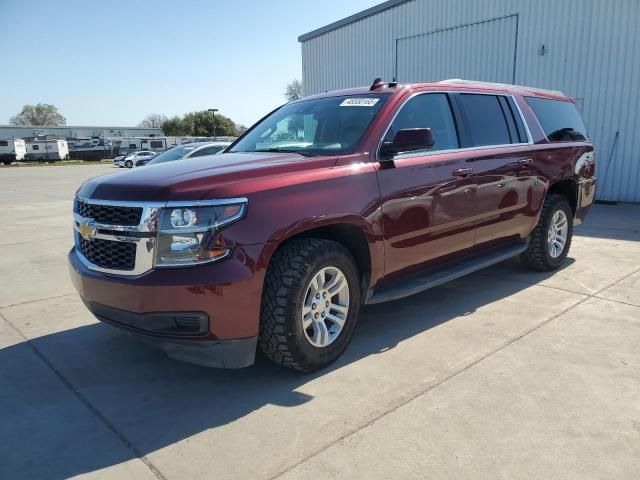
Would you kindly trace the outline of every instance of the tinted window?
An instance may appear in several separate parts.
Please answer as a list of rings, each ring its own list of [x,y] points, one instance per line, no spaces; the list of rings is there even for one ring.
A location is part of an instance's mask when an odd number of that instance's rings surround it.
[[[6,141],[0,141],[0,146],[8,146],[8,142]]]
[[[161,148],[164,146],[162,141],[156,140],[155,141],[151,141],[150,144],[151,148]]]
[[[428,151],[454,149],[459,147],[457,133],[448,98],[446,94],[423,94],[411,98],[399,111],[385,137],[385,141],[392,142],[398,130],[414,128],[431,128],[435,143]]]
[[[220,146],[213,146],[211,147],[203,148],[203,149],[196,152],[192,155],[190,156],[195,157],[196,157],[208,155],[213,155],[221,151],[224,147]]]
[[[136,144],[131,144],[130,142],[129,147],[130,149],[134,149],[136,148]]]
[[[459,99],[467,121],[466,125],[472,140],[472,146],[501,145],[513,143],[511,137],[503,109],[499,101],[497,96],[490,95],[468,94],[460,94]]]
[[[306,100],[290,103],[277,110],[253,127],[234,147],[232,152],[247,152],[276,151],[295,152],[305,156],[324,155],[340,155],[355,152],[362,138],[373,120],[389,97],[389,94],[372,94],[331,97]]]
[[[552,142],[573,141],[583,141],[587,139],[587,135],[586,128],[574,104],[570,102],[540,98],[531,97],[527,97],[526,100],[538,119],[547,138]]]
[[[39,150],[39,146],[37,145],[33,145],[32,148],[34,150]]]

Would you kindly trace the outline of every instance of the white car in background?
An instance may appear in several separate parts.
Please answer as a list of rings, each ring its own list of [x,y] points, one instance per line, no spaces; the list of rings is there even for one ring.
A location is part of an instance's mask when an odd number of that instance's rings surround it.
[[[114,164],[116,164],[120,167],[132,168],[137,165],[140,160],[150,160],[158,154],[152,151],[144,151],[139,151],[131,153],[125,156],[116,157],[114,160]]]
[[[150,160],[146,165],[153,165],[178,160],[190,158],[222,154],[227,147],[231,145],[231,142],[221,142],[200,142],[181,145],[170,149],[158,155]]]

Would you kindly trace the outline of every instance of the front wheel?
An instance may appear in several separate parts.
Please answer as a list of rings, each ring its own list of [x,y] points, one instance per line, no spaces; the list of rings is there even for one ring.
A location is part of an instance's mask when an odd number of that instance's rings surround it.
[[[125,167],[128,168],[132,168],[133,166],[133,162],[131,160],[127,160],[125,163]]]
[[[270,263],[263,288],[259,345],[266,356],[276,363],[286,367],[305,372],[317,371],[335,361],[346,349],[352,337],[358,317],[361,299],[359,272],[351,255],[345,247],[334,241],[319,239],[301,239],[292,241],[276,252]]]
[[[555,194],[548,194],[545,200],[539,221],[531,236],[529,245],[526,251],[522,253],[520,258],[524,264],[533,270],[540,271],[548,271],[557,269],[563,264],[568,254],[572,239],[573,227],[573,216],[571,207],[566,197]]]

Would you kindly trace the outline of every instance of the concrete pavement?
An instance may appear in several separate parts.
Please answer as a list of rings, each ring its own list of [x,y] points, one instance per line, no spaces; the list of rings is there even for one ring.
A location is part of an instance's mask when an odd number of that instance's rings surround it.
[[[355,337],[344,357],[329,369],[310,376],[279,369],[260,357],[254,367],[239,371],[211,370],[169,360],[158,350],[94,320],[73,291],[66,273],[66,253],[71,244],[70,209],[72,196],[82,179],[114,171],[110,165],[0,169],[0,198],[8,224],[0,234],[0,390],[0,478],[67,478],[73,476],[177,479],[186,478],[248,479],[296,478],[640,478],[640,256],[640,206],[596,206],[586,224],[577,228],[567,267],[551,274],[531,274],[512,260],[414,297],[364,309]]]

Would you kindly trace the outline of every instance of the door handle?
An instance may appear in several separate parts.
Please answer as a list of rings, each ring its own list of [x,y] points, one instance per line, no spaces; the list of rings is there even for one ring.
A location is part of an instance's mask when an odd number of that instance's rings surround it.
[[[533,159],[529,158],[525,159],[522,159],[518,161],[518,164],[521,165],[529,165],[533,164]]]
[[[472,174],[474,169],[470,168],[461,168],[453,170],[452,175],[458,177],[466,177]]]

